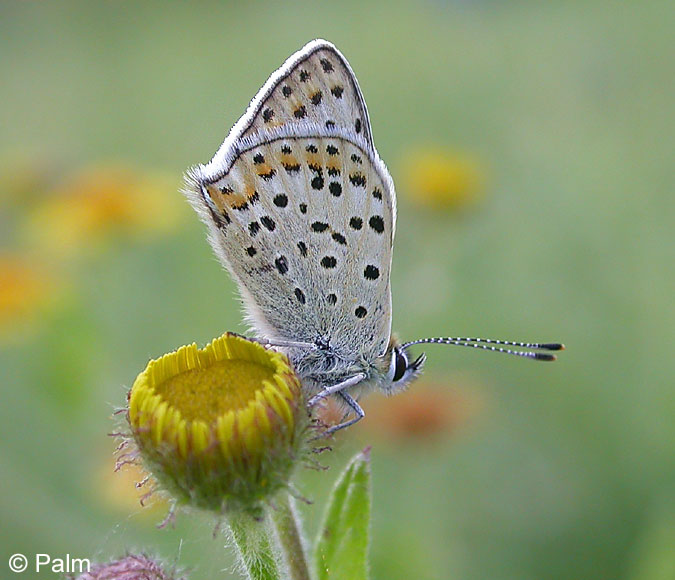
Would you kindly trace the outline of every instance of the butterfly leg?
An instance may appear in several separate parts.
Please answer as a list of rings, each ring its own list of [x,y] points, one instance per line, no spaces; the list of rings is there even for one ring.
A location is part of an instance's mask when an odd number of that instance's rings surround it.
[[[316,344],[308,342],[295,341],[291,341],[280,339],[271,339],[247,337],[247,336],[236,333],[230,333],[239,337],[256,342],[264,346],[270,346],[294,348],[311,349],[317,348]]]
[[[290,341],[279,339],[255,339],[256,341],[265,346],[271,346],[292,348],[313,349],[317,348],[317,345],[313,343],[296,341]]]
[[[308,406],[312,406],[322,399],[332,394],[339,393],[350,387],[354,386],[364,380],[367,376],[363,373],[359,373],[341,382],[331,386],[325,387],[308,401]],[[348,404],[350,404],[348,400]]]
[[[323,436],[328,436],[339,430],[350,426],[356,423],[365,417],[365,413],[357,401],[345,391],[341,391],[336,394],[341,397],[353,411],[356,415],[351,419],[333,426],[326,430],[323,434]]]

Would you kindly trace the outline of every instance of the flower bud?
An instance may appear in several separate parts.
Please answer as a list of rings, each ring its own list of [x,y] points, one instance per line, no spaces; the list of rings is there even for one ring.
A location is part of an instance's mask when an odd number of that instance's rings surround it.
[[[200,350],[192,344],[152,361],[137,378],[129,394],[128,420],[141,457],[160,485],[173,496],[178,504],[189,505],[222,513],[226,510],[243,510],[255,515],[259,514],[264,501],[287,484],[292,469],[300,455],[302,436],[307,420],[301,386],[286,357],[280,353],[238,336],[227,333]]]

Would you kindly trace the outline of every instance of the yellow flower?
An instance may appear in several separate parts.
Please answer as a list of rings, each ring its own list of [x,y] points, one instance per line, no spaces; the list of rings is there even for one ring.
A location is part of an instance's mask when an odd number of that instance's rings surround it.
[[[453,210],[472,205],[482,197],[486,179],[485,171],[479,160],[468,154],[458,153],[442,148],[426,147],[414,149],[408,152],[402,164],[402,188],[416,203],[432,208]]]
[[[55,190],[36,208],[29,220],[26,233],[29,241],[48,251],[65,253],[88,248],[93,244],[106,239],[113,234],[132,236],[169,232],[178,219],[180,205],[177,184],[163,175],[137,172],[125,167],[109,166],[89,168],[73,176]]]
[[[288,479],[302,449],[302,436],[307,419],[300,383],[284,355],[238,336],[227,333],[201,349],[190,345],[152,361],[137,378],[129,394],[128,420],[137,446],[146,465],[160,484],[179,503],[221,512],[225,510],[243,510],[253,514],[259,513],[264,501],[287,485]]]
[[[13,342],[29,334],[33,330],[46,306],[53,302],[56,291],[54,282],[51,277],[35,263],[22,256],[8,253],[0,255],[0,342]]]

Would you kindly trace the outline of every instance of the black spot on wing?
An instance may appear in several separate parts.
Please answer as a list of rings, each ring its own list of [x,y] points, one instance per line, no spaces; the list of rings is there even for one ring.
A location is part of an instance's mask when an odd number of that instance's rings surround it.
[[[300,171],[300,165],[297,163],[293,163],[281,162],[282,166],[286,171],[288,173],[296,173]]]
[[[333,72],[334,69],[332,64],[328,59],[324,58],[320,59],[320,63],[322,67],[324,72],[328,73]]]
[[[328,223],[316,221],[311,224],[311,228],[313,231],[318,233],[326,231],[329,227]]]
[[[287,260],[285,256],[281,255],[275,261],[275,266],[279,272],[279,273],[283,275],[284,274],[288,271],[288,264]]]
[[[284,208],[287,206],[288,202],[288,197],[284,194],[278,194],[274,197],[273,202],[277,207]]]
[[[321,91],[320,90],[313,93],[310,97],[310,99],[313,105],[318,105],[321,103],[323,95]]]
[[[334,181],[329,183],[329,190],[332,195],[336,197],[339,197],[342,193],[342,185],[338,182]]]
[[[332,232],[332,239],[337,242],[337,243],[342,245],[346,245],[346,239],[343,235],[338,232],[334,232],[333,234]]]
[[[361,172],[356,172],[349,175],[349,179],[352,184],[357,187],[366,187],[366,178]]]
[[[379,270],[376,266],[372,265],[368,265],[364,270],[364,277],[368,280],[375,280],[379,277],[380,273]]]
[[[337,263],[337,261],[335,257],[331,256],[326,256],[321,259],[321,266],[327,269],[332,269],[336,267]]]
[[[270,232],[275,230],[276,225],[273,219],[268,216],[263,216],[260,220],[260,221],[264,227],[270,231]]]
[[[384,230],[384,219],[380,216],[372,216],[369,220],[369,224],[372,229],[380,235]]]

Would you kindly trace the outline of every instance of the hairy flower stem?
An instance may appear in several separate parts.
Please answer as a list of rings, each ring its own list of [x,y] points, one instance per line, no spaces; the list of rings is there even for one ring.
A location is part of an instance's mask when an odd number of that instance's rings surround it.
[[[279,545],[284,557],[291,580],[311,580],[301,534],[301,522],[292,498],[288,493],[282,492],[275,499],[275,508],[269,510],[276,532]]]
[[[277,554],[270,539],[269,527],[262,522],[257,521],[247,514],[232,515],[228,520],[231,536],[236,547],[241,567],[245,573],[248,580],[282,580]]]
[[[274,507],[267,508],[265,518],[266,522],[258,521],[246,514],[232,515],[228,521],[232,537],[236,546],[240,562],[249,580],[311,580],[304,548],[301,537],[299,517],[289,495],[283,491],[275,499]]]

